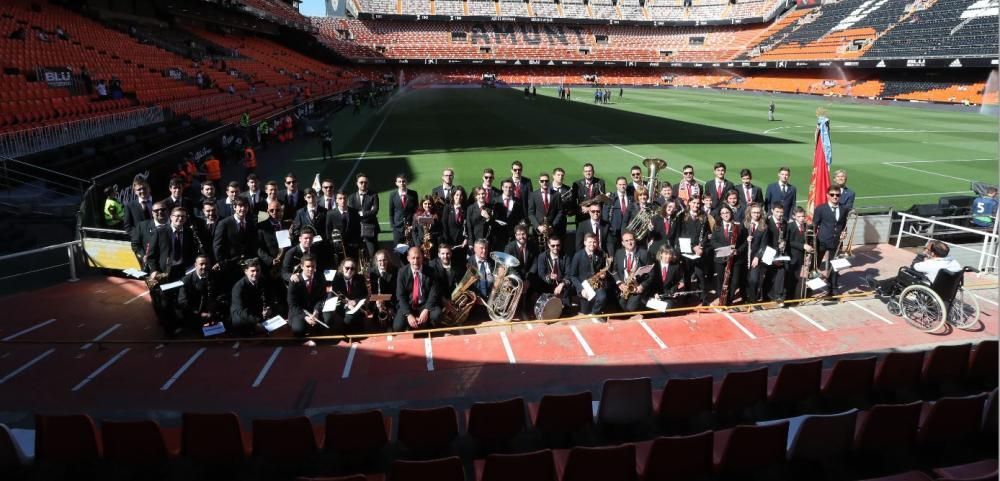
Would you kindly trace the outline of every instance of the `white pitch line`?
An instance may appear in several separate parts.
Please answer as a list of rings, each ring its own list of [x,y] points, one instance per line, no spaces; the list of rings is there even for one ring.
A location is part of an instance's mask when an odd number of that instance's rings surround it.
[[[124,305],[128,305],[142,297],[150,294],[148,290],[128,300],[123,303]]]
[[[206,347],[201,347],[170,377],[160,389],[162,391],[169,390],[171,387],[207,349]]]
[[[894,324],[892,321],[861,305],[858,302],[854,301],[852,302],[848,302],[848,304],[853,305],[877,318],[890,325]]]
[[[257,377],[252,385],[255,388],[260,386],[260,385],[271,368],[282,350],[281,346],[278,347],[277,346],[268,360],[262,368]]]
[[[583,349],[588,356],[594,356],[594,354],[590,347],[576,326],[570,326],[571,331],[572,331]]]
[[[426,360],[426,367],[427,371],[434,371],[433,352],[431,340],[429,337],[424,339],[425,354]]]
[[[354,173],[358,168],[361,162],[366,156],[370,148],[381,129],[389,117],[393,108],[396,104],[392,104],[370,138],[363,151],[355,161],[351,169],[344,178],[345,179],[340,188],[340,190],[344,190],[347,186]]]
[[[825,332],[829,330],[817,322],[805,315],[794,307],[789,307],[789,310],[805,320],[816,327],[820,330]]]
[[[973,293],[973,295],[981,300],[982,300],[995,306],[1000,306],[1000,304],[998,304],[998,302],[988,299],[978,295],[978,294]]]
[[[877,195],[879,196],[861,196],[855,199],[871,199],[894,198],[906,197],[927,196],[961,194],[970,192],[967,190],[965,191],[939,192],[916,193],[908,194]]]
[[[129,352],[131,348],[126,347],[102,365],[70,390],[74,392],[80,390],[104,371],[116,362],[128,352]]]
[[[744,326],[740,323],[730,314],[726,311],[721,311],[721,314],[731,322],[735,326],[751,339],[756,339],[756,336]]]
[[[889,161],[889,163],[896,164],[926,163],[956,162],[962,162],[987,161],[994,161],[998,159],[992,158],[977,158],[975,159],[951,159],[929,160],[921,160],[899,161]]]
[[[500,336],[510,364],[516,364],[516,359],[513,352],[512,347],[507,336],[505,332],[500,332]]]
[[[342,379],[346,379],[349,377],[355,356],[359,343],[352,343],[349,352],[342,374]]]
[[[1,340],[8,341],[16,338],[22,335],[43,327],[56,321],[57,320],[53,318],[25,329],[6,337]]]
[[[901,165],[891,162],[883,162],[884,165],[888,165],[904,169],[922,173],[932,175],[953,179],[968,182],[972,180],[964,178],[952,176],[935,172]]]
[[[97,336],[89,343],[85,344],[81,346],[80,350],[86,350],[90,348],[94,343],[99,341],[109,335],[122,325],[119,323],[114,325]]]
[[[604,139],[598,136],[591,137],[605,144],[639,158],[644,159],[647,157],[642,155],[641,155],[624,148],[616,144],[605,141]],[[665,169],[679,174],[682,172],[675,168],[669,166]],[[695,177],[694,179],[699,182],[702,182],[702,180]]]
[[[2,378],[0,378],[0,384],[4,383],[31,367],[53,353],[55,350],[55,348],[50,348],[50,349],[37,356],[19,367]]]
[[[645,321],[640,319],[638,322],[640,325],[647,333],[659,347],[661,349],[666,349],[667,347],[666,345],[653,330],[649,327]]]

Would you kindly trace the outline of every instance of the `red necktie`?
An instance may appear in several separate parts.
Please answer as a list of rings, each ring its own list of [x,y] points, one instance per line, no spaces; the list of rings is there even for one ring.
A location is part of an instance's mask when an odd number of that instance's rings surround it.
[[[546,214],[547,214],[549,207],[548,196],[547,192],[542,194],[543,202],[543,208]]]
[[[588,198],[594,197],[593,196],[593,191],[592,193],[593,185],[594,184],[588,184]]]
[[[419,304],[420,292],[419,274],[415,272],[413,280],[412,296],[412,305],[415,306]]]
[[[456,223],[460,224],[464,221],[463,220],[460,207],[456,207],[455,211],[456,213]]]
[[[553,259],[552,262],[553,262],[552,269],[553,275],[554,273],[557,277],[559,276],[559,272],[558,259]]]
[[[307,278],[306,283],[307,292],[311,294],[312,284],[312,280]]]
[[[487,204],[490,203],[491,195],[491,189],[488,189],[485,191],[486,195],[485,199]]]
[[[804,230],[802,224],[798,224],[800,232],[800,234],[804,236]]]
[[[404,210],[406,206],[406,197],[405,193],[400,195],[401,204],[403,208]]]
[[[621,204],[621,210],[622,216],[624,216],[626,212],[626,201],[624,196],[620,196]]]
[[[521,193],[520,182],[519,182],[515,184],[515,197],[519,199],[520,199],[521,195]]]
[[[631,253],[627,253],[626,264],[626,271],[631,273],[632,269],[633,257]]]
[[[669,236],[670,224],[668,220],[666,219],[664,219],[664,226],[665,236]]]
[[[661,270],[661,278],[663,283],[665,283],[667,279],[667,267],[664,265]]]
[[[745,192],[746,202],[748,205],[751,201],[751,189],[749,188],[745,188]]]
[[[721,182],[717,182],[717,199],[720,200],[721,200],[722,190],[722,186]]]
[[[526,264],[526,256],[525,247],[523,246],[522,245],[520,249],[522,265]]]

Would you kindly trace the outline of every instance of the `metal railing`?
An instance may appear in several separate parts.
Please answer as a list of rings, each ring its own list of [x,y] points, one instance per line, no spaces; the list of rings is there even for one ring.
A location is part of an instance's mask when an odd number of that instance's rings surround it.
[[[32,190],[44,191],[46,187],[64,196],[78,196],[83,193],[90,184],[90,180],[80,178],[68,174],[18,160],[0,156],[0,187],[12,189],[22,186],[31,186]]]
[[[78,281],[77,272],[77,252],[82,246],[82,242],[78,240],[67,242],[9,254],[0,256],[0,263],[25,257],[53,251],[65,249],[68,257],[68,262],[24,271],[13,274],[0,277],[0,281],[5,281],[11,279],[66,266],[68,265],[70,273],[68,281],[73,282]]]
[[[957,248],[980,255],[977,267],[980,271],[996,273],[1000,254],[998,240],[997,226],[995,222],[992,231],[979,230],[950,223],[944,220],[963,219],[968,219],[969,215],[942,217],[933,219],[900,212],[900,224],[895,247],[900,248],[903,236],[915,237],[926,240],[934,240],[935,236],[939,237],[947,235],[970,234],[983,237],[982,245],[978,248],[974,248],[959,244],[943,241],[951,248]],[[912,222],[908,230],[907,225],[908,219]],[[923,226],[916,224],[923,222]]]
[[[21,157],[48,150],[163,121],[164,113],[161,107],[142,107],[131,110],[69,122],[0,134],[0,155],[8,157]]]

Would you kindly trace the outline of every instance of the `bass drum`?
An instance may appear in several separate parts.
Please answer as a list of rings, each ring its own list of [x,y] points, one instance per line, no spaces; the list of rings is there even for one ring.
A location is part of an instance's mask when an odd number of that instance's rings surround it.
[[[550,294],[546,293],[541,295],[537,300],[534,307],[534,312],[536,320],[550,320],[557,319],[561,316],[564,306],[561,299]]]

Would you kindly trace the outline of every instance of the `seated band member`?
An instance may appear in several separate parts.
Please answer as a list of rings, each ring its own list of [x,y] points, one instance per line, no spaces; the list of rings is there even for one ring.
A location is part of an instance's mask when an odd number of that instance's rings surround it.
[[[334,295],[341,296],[343,301],[334,312],[325,313],[326,322],[336,334],[349,334],[359,332],[363,330],[366,316],[364,306],[358,308],[358,304],[367,302],[368,293],[364,276],[357,269],[357,262],[352,258],[348,257],[343,261],[332,283],[332,290]]]
[[[685,287],[684,281],[686,277],[683,264],[679,262],[679,257],[674,249],[666,245],[662,245],[656,254],[657,260],[656,267],[647,278],[643,284],[644,300],[655,298],[666,302],[668,309],[675,306],[675,293],[683,291]]]
[[[223,316],[218,309],[223,306],[219,299],[221,294],[213,278],[213,274],[210,270],[209,260],[206,255],[200,254],[195,258],[194,269],[183,278],[184,285],[178,288],[177,310],[181,328],[196,329],[221,321]]]
[[[475,241],[473,248],[473,253],[469,258],[466,265],[477,272],[479,279],[475,286],[476,292],[484,301],[488,299],[493,287],[495,279],[495,262],[489,254],[489,242],[485,239],[479,239]]]
[[[298,243],[287,250],[283,256],[282,267],[282,278],[286,284],[292,282],[298,282],[292,280],[298,266],[302,257],[306,255],[311,255],[317,263],[316,267],[317,271],[326,267],[320,259],[317,246],[313,245],[313,239],[315,235],[315,231],[308,225],[299,230],[298,239]]]
[[[255,332],[263,329],[262,323],[275,315],[272,302],[265,287],[265,278],[260,273],[261,267],[258,259],[254,258],[245,262],[242,278],[231,289],[230,324],[226,329],[241,335],[251,335]]]
[[[532,269],[537,252],[537,243],[529,242],[527,226],[520,224],[513,228],[514,239],[504,246],[503,252],[516,258],[520,263],[518,267],[514,268],[513,273],[517,274],[523,281],[527,279],[526,274]]]
[[[418,247],[411,247],[407,252],[408,265],[400,269],[397,279],[396,292],[397,310],[393,324],[393,332],[402,332],[408,329],[420,329],[436,326],[441,314],[440,296],[437,284],[434,279],[433,271],[424,266],[423,254]]]
[[[453,262],[453,256],[452,247],[446,243],[441,243],[437,249],[437,258],[429,263],[434,272],[442,294],[443,303],[448,303],[452,292],[461,280],[464,275],[464,270]]]
[[[533,278],[532,289],[536,294],[533,298],[544,293],[550,293],[564,300],[563,304],[568,305],[567,299],[573,292],[572,284],[567,275],[569,269],[570,259],[561,253],[562,240],[557,237],[551,237],[548,241],[548,250],[537,257],[532,270]]]
[[[750,204],[747,209],[747,217],[744,223],[747,234],[747,243],[749,251],[747,262],[747,286],[743,296],[746,303],[755,304],[761,299],[761,289],[768,267],[761,260],[766,245],[766,233],[767,225],[763,216],[763,207],[759,204]]]
[[[288,310],[288,320],[295,337],[300,339],[306,336],[308,332],[312,332],[323,327],[320,323],[326,313],[321,312],[327,296],[324,279],[316,273],[317,261],[312,255],[304,255],[301,259],[299,265],[301,271],[297,274],[301,281],[289,285],[287,294]],[[315,342],[307,339],[303,345],[309,347],[315,347]],[[324,321],[329,327],[330,323]]]
[[[613,277],[616,283],[619,295],[618,302],[621,309],[626,312],[633,312],[641,310],[643,288],[637,279],[631,279],[635,271],[646,264],[647,255],[645,249],[638,248],[634,233],[626,229],[622,233],[622,248],[616,252],[614,259]],[[624,290],[627,283],[635,283],[635,291],[630,293],[628,300],[624,299]]]
[[[574,252],[582,250],[584,247],[585,236],[589,234],[594,235],[596,240],[598,251],[607,252],[610,245],[608,242],[610,225],[602,218],[602,208],[600,204],[596,203],[592,203],[584,209],[589,218],[576,226],[576,240]]]
[[[583,282],[588,280],[605,267],[605,253],[597,249],[597,240],[595,235],[587,233],[584,239],[584,248],[575,254],[569,268],[569,277],[576,292],[580,294],[580,315],[602,314],[607,298],[607,281],[603,288],[594,289],[595,294],[593,298],[588,301],[583,295]]]
[[[718,213],[720,221],[716,225],[716,229],[712,232],[711,243],[716,251],[728,247],[732,250],[730,255],[723,257],[715,256],[716,288],[718,295],[718,305],[732,305],[736,293],[743,284],[743,277],[747,248],[746,238],[747,234],[745,229],[735,221],[732,207],[728,203],[720,205]],[[724,298],[723,285],[727,280],[726,276],[727,270],[729,274],[727,290]]]

